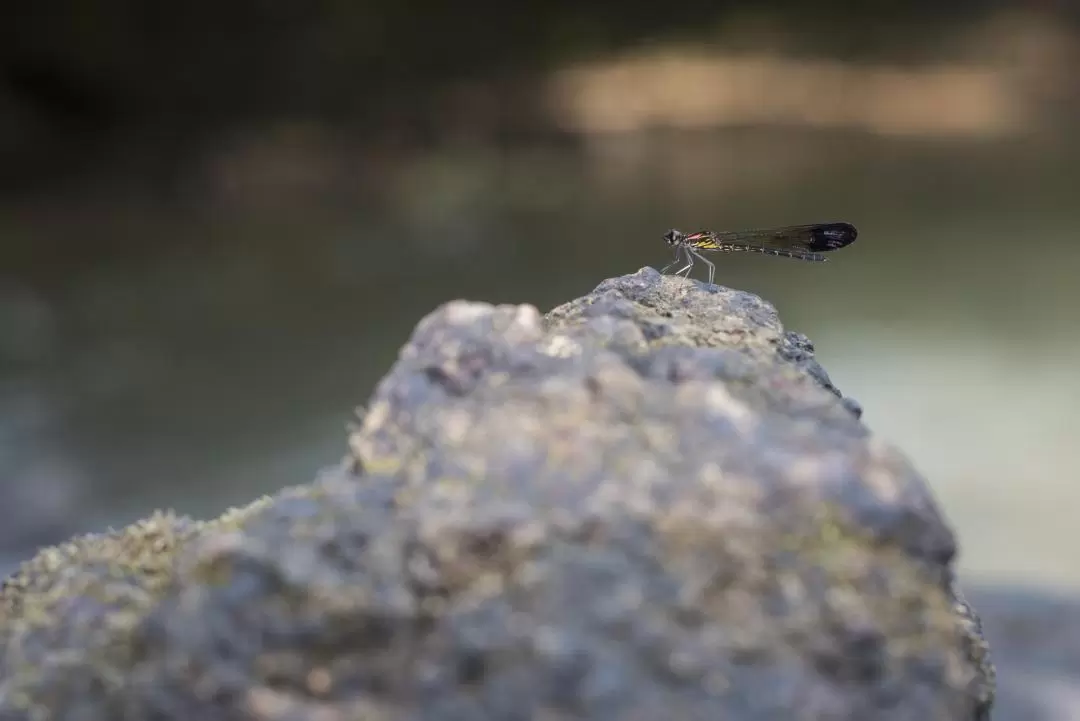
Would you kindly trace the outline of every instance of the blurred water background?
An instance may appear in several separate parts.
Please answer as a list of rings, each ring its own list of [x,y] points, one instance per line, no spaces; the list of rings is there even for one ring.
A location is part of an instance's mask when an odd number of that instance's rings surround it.
[[[1080,505],[1080,375],[1080,241],[1080,7],[1064,2],[855,3],[832,2],[701,3],[480,3],[467,9],[434,3],[96,3],[51,0],[22,6],[0,34],[0,557],[6,570],[44,543],[130,521],[162,506],[203,517],[311,476],[343,455],[345,426],[423,315],[452,298],[534,304],[544,311],[614,276],[670,261],[660,236],[668,227],[725,229],[845,219],[860,228],[859,241],[821,266],[753,255],[718,258],[717,282],[760,294],[776,305],[787,328],[807,333],[837,386],[864,404],[866,424],[904,449],[932,484],[961,541],[960,571],[966,584],[1067,599],[1080,597],[1074,516]]]

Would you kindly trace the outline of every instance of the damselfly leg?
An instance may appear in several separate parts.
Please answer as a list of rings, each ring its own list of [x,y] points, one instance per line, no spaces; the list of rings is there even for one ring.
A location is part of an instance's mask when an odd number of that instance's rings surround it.
[[[676,246],[675,251],[675,259],[661,270],[661,273],[665,273],[671,268],[681,263],[686,262],[683,266],[673,274],[688,277],[695,263],[695,257],[705,263],[709,268],[709,284],[713,282],[715,266],[712,262],[702,256],[686,245],[681,244]]]

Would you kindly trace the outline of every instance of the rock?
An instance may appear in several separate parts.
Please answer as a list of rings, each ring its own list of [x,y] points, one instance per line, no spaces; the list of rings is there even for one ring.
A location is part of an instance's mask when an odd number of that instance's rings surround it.
[[[927,720],[988,718],[994,677],[977,617],[958,593],[951,568],[956,544],[924,481],[900,453],[872,435],[816,362],[808,339],[784,331],[773,308],[756,296],[644,270],[604,282],[593,292],[541,316],[533,307],[451,302],[422,320],[350,435],[347,459],[317,479],[204,524],[163,514],[117,534],[84,538],[30,560],[0,593],[1,640],[0,719],[322,720],[729,719]]]

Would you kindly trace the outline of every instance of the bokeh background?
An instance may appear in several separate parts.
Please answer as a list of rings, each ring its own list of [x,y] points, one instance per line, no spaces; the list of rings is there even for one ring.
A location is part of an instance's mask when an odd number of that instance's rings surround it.
[[[456,298],[551,306],[588,291],[605,278],[669,262],[661,236],[668,227],[724,229],[835,220],[857,224],[860,240],[822,266],[752,255],[719,258],[718,283],[759,293],[777,306],[787,327],[810,335],[836,385],[863,403],[867,425],[902,447],[927,477],[960,538],[962,579],[983,603],[1005,685],[1021,680],[1032,698],[1008,695],[1000,718],[1080,718],[1080,652],[1049,653],[1068,623],[1079,630],[1080,561],[1075,532],[1080,482],[1080,337],[1080,4],[1063,0],[649,2],[483,1],[474,3],[235,0],[230,3],[40,0],[10,12],[0,28],[0,563],[5,571],[46,542],[125,523],[163,506],[203,518],[312,475],[344,454],[344,429],[422,315]]]

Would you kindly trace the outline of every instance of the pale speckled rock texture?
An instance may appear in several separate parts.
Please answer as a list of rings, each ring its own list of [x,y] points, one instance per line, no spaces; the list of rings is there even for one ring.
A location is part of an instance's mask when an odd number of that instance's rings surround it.
[[[989,719],[994,674],[976,616],[957,593],[951,569],[956,543],[925,482],[900,453],[873,436],[816,362],[808,339],[784,331],[773,308],[755,296],[645,270],[603,282],[594,292],[542,315],[533,307],[452,302],[422,320],[350,435],[348,458],[316,480],[204,523],[161,514],[110,536],[92,536],[43,552],[8,580],[0,597],[0,719],[157,720],[647,721],[737,720],[925,721]]]

